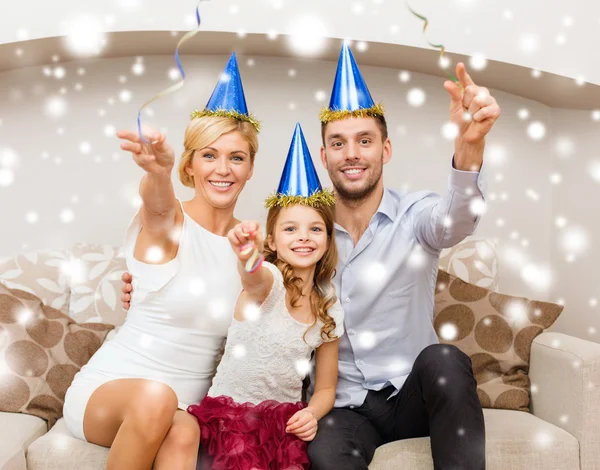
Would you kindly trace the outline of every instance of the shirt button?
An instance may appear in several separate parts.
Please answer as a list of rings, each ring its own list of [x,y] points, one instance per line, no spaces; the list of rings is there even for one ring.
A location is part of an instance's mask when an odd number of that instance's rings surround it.
[[[356,407],[354,405],[350,405],[349,407],[350,409],[354,409]]]
[[[356,333],[356,331],[355,330],[351,328],[351,329],[348,330],[348,334],[351,336],[355,335]]]
[[[362,366],[364,363],[364,361],[360,359],[359,360],[358,359],[356,363],[358,366]]]
[[[346,297],[345,302],[345,303],[349,303],[350,302],[350,298],[348,297]]]

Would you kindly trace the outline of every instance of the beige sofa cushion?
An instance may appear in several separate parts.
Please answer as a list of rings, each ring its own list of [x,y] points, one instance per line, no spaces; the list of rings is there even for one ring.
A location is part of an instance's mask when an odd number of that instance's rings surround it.
[[[537,416],[564,429],[578,439],[580,446],[581,469],[586,470],[600,470],[600,344],[556,332],[545,332],[535,339],[531,352],[532,412]]]
[[[105,470],[109,449],[82,441],[71,436],[66,427],[64,420],[61,418],[49,432],[29,446],[27,454],[27,470]]]
[[[73,274],[71,278],[71,293],[69,311],[69,316],[80,322],[95,322],[112,324],[118,327],[124,323],[126,315],[121,304],[121,277],[126,268],[126,262],[122,250],[108,245],[99,245],[79,243],[72,247],[70,263],[73,268]]]
[[[26,470],[26,451],[30,444],[47,432],[47,425],[42,419],[32,416],[15,413],[0,412],[0,469],[5,470]]]
[[[8,289],[0,283],[0,411],[25,413],[46,419],[50,428],[62,414],[65,394],[75,375],[88,361],[100,346],[113,326],[99,323],[78,324],[66,315],[55,309],[43,304],[39,298],[29,293],[15,289]]]
[[[439,269],[435,296],[434,327],[441,343],[454,345],[470,357],[477,382],[477,392],[483,407],[515,410],[528,411],[530,382],[528,376],[531,345],[535,337],[554,323],[564,307],[559,305],[496,293],[466,282]]]
[[[466,282],[497,292],[498,290],[498,269],[496,244],[490,239],[468,239],[448,249],[443,250],[440,255],[439,264],[440,269],[444,270]]]
[[[0,261],[0,282],[9,288],[22,290],[30,293],[40,298],[45,304],[57,309],[66,314],[69,309],[69,291],[70,275],[69,254],[68,250],[49,250],[17,255]]]
[[[529,470],[533,469],[556,470],[572,470],[579,469],[579,443],[571,434],[528,413],[505,410],[484,409],[484,414],[486,429],[486,470]],[[433,470],[433,465],[429,438],[418,438],[389,443],[378,448],[369,469],[374,470]]]
[[[556,470],[579,469],[579,446],[577,440],[567,432],[530,414],[514,411],[485,409],[487,470],[528,470],[533,469]],[[72,437],[67,430],[63,419],[60,419],[50,432],[31,444],[27,453],[28,470],[104,470],[109,449],[81,441]],[[429,438],[419,438],[390,443],[378,448],[373,461],[369,467],[372,470],[433,470],[433,465]]]

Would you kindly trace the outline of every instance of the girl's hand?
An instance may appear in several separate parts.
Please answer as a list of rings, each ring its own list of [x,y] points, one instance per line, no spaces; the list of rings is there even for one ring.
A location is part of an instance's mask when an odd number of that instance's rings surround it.
[[[256,247],[261,254],[263,250],[263,239],[259,224],[257,221],[243,221],[231,229],[228,233],[228,238],[234,251],[242,263],[245,263],[252,255]]]
[[[116,136],[125,141],[120,144],[123,150],[131,152],[134,160],[138,165],[148,173],[161,174],[170,176],[174,163],[175,159],[173,150],[166,141],[166,136],[158,132],[152,131],[143,137],[149,142],[144,143],[136,132],[126,131],[119,131]]]
[[[294,434],[303,441],[312,441],[316,435],[318,427],[318,422],[311,410],[306,408],[295,413],[286,424],[286,432]]]

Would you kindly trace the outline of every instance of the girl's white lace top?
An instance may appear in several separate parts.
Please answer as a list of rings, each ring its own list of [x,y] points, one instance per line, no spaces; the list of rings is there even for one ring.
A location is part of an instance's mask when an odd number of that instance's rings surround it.
[[[255,404],[268,400],[283,402],[297,402],[301,400],[302,382],[309,370],[311,353],[324,342],[320,334],[322,323],[319,319],[312,327],[293,319],[286,306],[286,291],[281,273],[277,267],[265,261],[264,266],[272,272],[274,280],[271,290],[264,302],[255,312],[248,312],[247,319],[241,322],[233,319],[228,331],[226,347],[208,395],[213,397],[222,396],[229,396],[239,403],[249,402]],[[338,300],[329,310],[329,315],[335,320],[336,326],[334,335],[340,338],[344,331],[343,323],[344,313]],[[304,341],[303,336],[308,329]]]

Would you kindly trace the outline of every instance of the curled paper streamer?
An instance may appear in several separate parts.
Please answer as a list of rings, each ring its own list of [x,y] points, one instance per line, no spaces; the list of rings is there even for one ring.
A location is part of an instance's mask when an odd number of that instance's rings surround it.
[[[245,255],[252,253],[245,265],[245,271],[252,273],[256,271],[262,264],[264,260],[263,256],[253,242],[251,242],[242,246],[240,250],[240,254]],[[245,236],[249,234],[244,233]]]
[[[264,261],[264,257],[260,254],[257,248],[255,248],[252,254],[246,263],[245,268],[246,271],[252,273],[256,271],[261,266],[263,261]]]
[[[248,243],[248,244],[241,247],[240,252],[241,255],[245,255],[250,254],[253,250],[257,251],[256,248],[253,243]]]
[[[423,30],[424,35],[427,27],[429,23],[427,18],[419,14],[412,10],[408,4],[407,5],[408,10],[415,16],[423,21],[424,21]],[[436,44],[438,45],[432,43],[427,40],[428,44],[433,47],[440,50],[440,61],[444,58],[445,48],[443,44]],[[443,69],[444,73],[455,83],[459,86],[460,89],[463,90],[463,86],[455,76]]]
[[[179,49],[183,43],[198,33],[200,29],[201,21],[199,10],[199,6],[200,2],[208,0],[199,0],[196,9],[196,14],[197,28],[186,33],[180,40],[177,45],[175,53],[175,60],[182,80],[162,91],[145,102],[140,108],[138,112],[137,119],[138,133],[141,139],[144,143],[148,143],[148,142],[143,135],[141,128],[141,111],[156,100],[179,89],[183,86],[185,79],[185,73],[180,60],[179,53]]]

